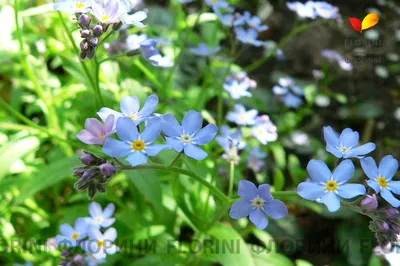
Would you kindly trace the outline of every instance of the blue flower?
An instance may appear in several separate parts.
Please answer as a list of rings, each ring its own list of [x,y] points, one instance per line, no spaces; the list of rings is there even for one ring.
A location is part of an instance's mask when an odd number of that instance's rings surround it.
[[[103,235],[98,228],[93,227],[89,227],[88,232],[89,240],[84,241],[81,243],[81,247],[92,256],[97,260],[101,260],[106,258],[107,254],[111,255],[116,253],[121,250],[113,243],[117,237],[117,232],[115,228],[110,228],[106,230]]]
[[[68,14],[83,13],[87,13],[90,9],[92,5],[93,0],[67,0],[69,1],[62,0],[58,0],[54,5],[54,9]]]
[[[342,161],[332,174],[328,167],[323,161],[317,160],[311,160],[307,166],[307,170],[311,178],[311,182],[303,182],[299,184],[297,191],[300,196],[308,200],[317,200],[322,203],[325,204],[330,212],[336,212],[340,207],[340,200],[339,196],[346,199],[350,199],[362,195],[366,194],[366,188],[360,184],[346,184],[352,177],[355,171],[354,164],[349,160]]]
[[[112,138],[108,138],[103,147],[103,152],[108,155],[117,158],[128,156],[126,159],[132,166],[136,166],[145,164],[149,161],[147,156],[156,156],[160,152],[166,149],[170,149],[169,145],[161,144],[153,144],[160,135],[161,131],[161,118],[157,117],[150,119],[143,133],[139,134],[137,127],[134,121],[128,117],[123,117],[117,120],[116,128],[118,136],[123,140],[121,141]]]
[[[297,108],[303,104],[303,100],[299,97],[297,95],[290,93],[288,93],[282,97],[282,100],[285,105],[286,106],[290,108]]]
[[[106,263],[106,258],[103,258],[97,259],[94,257],[90,255],[85,257],[85,260],[88,264],[88,266],[95,266]]]
[[[225,152],[229,152],[232,146],[237,147],[238,150],[242,150],[246,147],[246,143],[242,140],[243,135],[241,130],[239,127],[235,132],[231,132],[231,130],[229,126],[225,125],[223,125],[220,130],[221,132],[221,136],[217,136],[216,139],[218,143],[225,151]]]
[[[246,11],[245,10],[244,15],[243,15],[237,19],[237,24],[241,25],[246,24],[250,27],[254,29],[259,32],[261,32],[267,30],[269,27],[265,25],[260,25],[262,24],[262,20],[257,16],[252,16],[250,12]]]
[[[230,94],[233,99],[239,99],[242,97],[251,97],[252,94],[248,91],[250,87],[248,83],[246,82],[242,82],[232,79],[230,79],[226,81],[223,86],[226,91]]]
[[[326,2],[322,1],[317,1],[319,2],[313,2],[313,5],[316,15],[320,16],[321,18],[328,19],[336,19],[340,16],[338,7],[332,5]]]
[[[269,117],[270,116],[264,115],[257,117],[255,121],[255,124],[252,129],[253,136],[256,138],[264,145],[268,144],[270,142],[276,141],[278,137],[277,128],[272,122]]]
[[[170,114],[163,116],[163,132],[167,135],[166,140],[169,145],[178,152],[184,151],[185,154],[190,157],[197,160],[202,160],[206,158],[208,154],[199,147],[199,145],[205,145],[212,141],[218,132],[218,127],[213,124],[209,124],[202,129],[202,118],[201,113],[191,110],[184,117],[181,126],[174,116]]]
[[[228,112],[227,115],[227,120],[235,123],[239,125],[254,125],[256,121],[255,120],[256,116],[258,115],[258,111],[254,109],[247,111],[246,110],[244,106],[240,104],[235,104],[233,112]]]
[[[258,147],[256,148],[251,150],[250,155],[250,157],[248,161],[247,166],[255,172],[259,172],[265,164],[265,163],[264,159],[268,156],[267,155],[266,153],[261,151],[260,147]]]
[[[378,168],[373,158],[369,157],[361,160],[361,165],[363,169],[365,174],[370,178],[367,182],[370,187],[374,189],[376,193],[380,193],[383,198],[394,207],[396,208],[400,207],[400,201],[394,197],[392,193],[400,195],[400,181],[394,181],[392,180],[398,168],[398,161],[390,155],[386,155],[388,156],[383,157],[380,163]]]
[[[230,9],[230,5],[227,1],[223,0],[205,0],[205,3],[212,8],[215,13],[219,16],[221,15],[220,9]]]
[[[326,146],[326,150],[331,153],[338,158],[357,158],[361,156],[365,155],[375,150],[376,146],[374,143],[370,142],[357,147],[359,140],[359,133],[349,128],[343,130],[340,136],[337,135],[329,125],[328,127],[324,127],[324,137],[327,144]]]
[[[114,124],[116,124],[119,118],[123,117],[127,117],[131,119],[137,125],[144,121],[148,120],[152,114],[155,110],[158,104],[158,97],[154,95],[149,96],[141,110],[140,110],[140,100],[135,96],[124,96],[120,103],[120,107],[121,113],[106,107],[101,108],[99,112],[97,113],[104,122],[110,114],[114,115]]]
[[[289,9],[296,12],[299,17],[304,18],[309,18],[313,19],[317,18],[317,15],[312,2],[310,1],[309,1],[304,4],[300,2],[287,2],[286,4]]]
[[[337,52],[333,50],[327,49],[325,49],[321,51],[321,56],[322,56],[328,59],[328,61],[332,62],[336,62],[339,64],[340,68],[346,71],[350,71],[353,69],[353,65],[351,63],[347,62],[345,58],[340,54]]]
[[[290,108],[297,108],[303,104],[304,102],[302,98],[304,94],[304,90],[300,87],[295,85],[293,79],[286,77],[284,77],[279,79],[278,83],[280,84],[273,87],[273,93],[279,97],[279,98],[285,105],[286,106]]]
[[[249,216],[250,220],[257,228],[261,230],[265,229],[268,225],[268,220],[267,215],[275,219],[280,219],[286,217],[288,214],[288,209],[282,201],[277,200],[273,198],[270,192],[270,185],[266,184],[261,185],[257,188],[251,181],[242,180],[239,184],[238,195],[245,199],[236,201],[232,206],[229,214],[231,218],[236,219],[243,218]]]
[[[96,202],[92,202],[89,206],[89,212],[91,217],[87,217],[86,220],[87,223],[97,228],[101,227],[106,228],[110,226],[115,222],[115,218],[110,217],[114,214],[115,209],[115,205],[112,203],[108,204],[104,210],[103,212],[101,205],[100,204]]]
[[[139,28],[144,28],[145,26],[142,22],[143,20],[147,18],[147,13],[143,11],[139,11],[129,15],[127,13],[123,15],[120,19],[124,24],[133,25],[137,26]]]
[[[201,56],[205,56],[203,57],[214,55],[220,51],[221,49],[221,47],[220,46],[213,48],[215,49],[211,49],[204,43],[200,43],[197,47],[193,48],[190,49],[191,52],[196,55]]]
[[[157,41],[153,39],[147,39],[140,44],[143,57],[153,65],[156,66],[166,68],[172,67],[174,64],[172,60],[167,56],[162,56],[160,52],[156,47],[157,43]]]
[[[141,35],[135,34],[131,34],[133,35],[129,35],[126,40],[126,43],[128,51],[131,51],[140,49],[140,47],[141,43],[145,41],[147,39],[147,35],[145,34],[139,34]]]
[[[75,224],[75,228],[73,228],[68,224],[62,224],[60,227],[60,231],[63,235],[57,235],[56,237],[57,245],[62,246],[75,247],[77,246],[79,241],[85,238],[87,234],[88,225],[85,220],[86,219],[80,218],[76,220]]]
[[[243,43],[248,44],[250,44],[254,46],[259,47],[264,45],[264,42],[259,40],[257,40],[258,34],[257,30],[251,28],[247,30],[244,29],[240,27],[239,28],[235,28],[235,31],[237,39]]]
[[[244,25],[244,22],[239,20],[234,16],[236,15],[230,14],[225,14],[223,15],[219,13],[217,13],[217,15],[219,18],[222,24],[226,26],[231,27],[235,26],[235,27]]]

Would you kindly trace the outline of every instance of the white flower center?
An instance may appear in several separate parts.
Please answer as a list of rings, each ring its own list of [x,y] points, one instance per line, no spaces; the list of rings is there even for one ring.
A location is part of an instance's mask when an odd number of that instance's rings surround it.
[[[193,142],[193,136],[186,133],[185,133],[183,134],[179,137],[179,139],[180,141],[185,144],[192,144]]]
[[[104,220],[105,219],[101,216],[97,217],[95,218],[97,219],[95,219],[98,224],[99,222],[99,224],[103,222]]]
[[[264,205],[265,201],[264,199],[258,196],[256,197],[255,198],[251,200],[252,205],[254,209],[262,209],[262,210],[264,209]]]
[[[344,154],[349,154],[351,152],[351,148],[347,147],[341,145],[339,148],[340,151]]]

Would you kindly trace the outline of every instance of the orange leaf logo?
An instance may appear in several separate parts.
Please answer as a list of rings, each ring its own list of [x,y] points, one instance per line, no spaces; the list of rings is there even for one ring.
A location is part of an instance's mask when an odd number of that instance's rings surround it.
[[[364,30],[369,29],[375,26],[379,21],[379,15],[375,13],[370,13],[364,18],[362,22],[357,18],[349,18],[350,23],[354,30],[361,33]]]

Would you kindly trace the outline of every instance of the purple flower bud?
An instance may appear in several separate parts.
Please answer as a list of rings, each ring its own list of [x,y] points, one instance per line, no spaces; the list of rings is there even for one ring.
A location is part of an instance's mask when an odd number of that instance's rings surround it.
[[[82,29],[80,32],[82,38],[87,38],[91,36],[91,31],[88,29]]]
[[[99,39],[97,38],[92,38],[91,40],[90,38],[90,43],[93,47],[97,47],[97,46],[99,43]]]
[[[73,175],[80,178],[84,174],[86,170],[85,167],[76,167],[78,168],[74,168],[73,171]]]
[[[98,173],[97,171],[93,169],[88,169],[90,170],[85,171],[82,176],[82,179],[90,179],[96,176]]]
[[[69,250],[65,249],[63,249],[61,253],[61,254],[63,257],[67,257],[71,255],[71,252]]]
[[[378,201],[376,195],[377,194],[372,194],[374,195],[366,195],[364,199],[361,201],[361,205],[365,210],[372,211],[377,209],[378,207]]]
[[[377,226],[378,230],[383,231],[381,232],[386,232],[390,230],[390,227],[388,223],[384,222],[380,223],[377,223]]]
[[[83,40],[80,44],[81,51],[82,50],[87,50],[89,46],[89,44],[87,40]]]
[[[114,175],[116,171],[116,170],[115,166],[109,163],[105,163],[101,165],[100,166],[100,170],[103,175],[107,177],[110,177]]]
[[[95,54],[95,48],[93,46],[89,46],[86,53],[86,58],[90,59],[94,59],[93,58]]]
[[[86,14],[82,14],[78,19],[78,21],[79,25],[83,28],[87,28],[90,24],[91,22],[91,18]]]
[[[73,260],[75,261],[73,262],[82,263],[84,262],[84,257],[81,255],[76,255]]]
[[[399,211],[395,208],[390,208],[386,210],[385,209],[385,214],[388,219],[395,220],[399,218]]]
[[[95,165],[97,161],[97,159],[94,155],[90,153],[88,153],[84,154],[84,155],[80,157],[81,162],[86,165],[91,166],[91,165]]]
[[[98,37],[99,36],[103,34],[103,27],[101,25],[97,25],[92,28],[94,35]]]

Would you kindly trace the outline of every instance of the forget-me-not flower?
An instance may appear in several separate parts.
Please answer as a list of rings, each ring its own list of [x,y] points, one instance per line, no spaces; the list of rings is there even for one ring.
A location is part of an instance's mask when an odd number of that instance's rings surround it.
[[[303,3],[296,1],[298,2],[287,2],[286,4],[289,9],[297,13],[297,15],[301,18],[308,18],[315,19],[317,16],[313,3],[311,1],[307,1],[307,2],[303,4]]]
[[[208,47],[209,46],[204,43],[200,43],[197,47],[193,48],[190,49],[191,52],[196,55],[201,56],[205,56],[203,57],[214,55],[218,53],[221,49],[221,47],[219,46],[212,49]]]
[[[252,182],[246,180],[242,180],[239,184],[238,195],[243,198],[243,200],[239,200],[234,203],[231,209],[229,214],[231,218],[236,219],[243,218],[249,216],[250,220],[257,228],[261,230],[265,229],[268,225],[268,220],[267,215],[275,219],[280,219],[286,217],[288,214],[288,209],[282,201],[277,200],[272,197],[270,190],[270,185],[266,184],[261,185],[257,188]]]
[[[157,49],[156,44],[157,46],[157,41],[153,39],[147,39],[140,44],[143,57],[153,65],[156,66],[166,68],[172,67],[174,64],[172,60],[167,56],[162,56],[159,50]]]
[[[117,237],[117,232],[115,228],[110,228],[106,230],[103,235],[98,228],[93,227],[89,227],[87,231],[88,231],[89,240],[86,240],[81,243],[81,247],[87,252],[91,254],[95,259],[101,259],[106,258],[107,254],[111,255],[117,253],[120,249],[113,243]]]
[[[84,218],[80,218],[76,220],[74,229],[71,225],[65,223],[60,226],[60,231],[63,235],[57,235],[56,237],[57,245],[62,246],[75,247],[77,246],[79,241],[83,239],[87,236],[87,233],[88,225]]]
[[[205,0],[205,3],[212,8],[214,12],[218,15],[220,15],[221,14],[220,9],[230,9],[230,5],[227,1],[223,0]]]
[[[286,106],[290,108],[296,108],[300,107],[303,103],[303,101],[301,98],[294,94],[289,92],[283,96],[282,97],[282,101],[285,105]]]
[[[339,64],[340,68],[346,71],[350,71],[353,69],[353,65],[349,62],[347,62],[345,58],[340,54],[337,52],[333,50],[327,49],[325,49],[321,51],[321,55],[326,58],[331,62],[336,62]]]
[[[147,13],[143,11],[139,11],[129,15],[128,13],[124,13],[120,18],[120,19],[124,24],[133,25],[134,25],[139,28],[143,28],[146,26],[141,22],[147,18]]]
[[[111,114],[106,118],[103,126],[100,121],[94,118],[90,118],[86,119],[85,124],[85,129],[80,131],[80,132],[77,136],[77,138],[86,144],[93,145],[103,145],[106,139],[115,132],[114,125],[114,115]]]
[[[221,136],[217,136],[216,139],[218,143],[225,151],[225,152],[229,152],[231,148],[233,146],[240,150],[244,149],[246,147],[246,143],[242,140],[243,135],[241,130],[239,127],[235,132],[231,132],[231,128],[227,125],[223,125],[220,129],[221,133]]]
[[[239,28],[235,28],[235,31],[237,39],[243,43],[248,44],[250,44],[254,46],[259,47],[264,45],[264,42],[259,40],[257,40],[258,35],[258,31],[252,28],[245,30],[244,28],[238,27]]]
[[[105,0],[100,2],[94,1],[91,8],[90,13],[97,18],[98,21],[105,24],[112,24],[120,22],[120,19],[122,15],[126,14],[129,10],[128,10],[126,5],[125,4],[121,4],[120,1],[112,0]]]
[[[97,113],[104,122],[110,115],[114,115],[114,126],[118,119],[122,117],[127,117],[131,119],[137,125],[144,121],[148,120],[157,107],[159,99],[156,95],[150,95],[147,99],[144,105],[140,111],[140,100],[135,96],[124,96],[120,103],[120,107],[121,113],[106,107],[101,108],[99,112]]]
[[[262,25],[262,21],[260,17],[256,16],[252,16],[250,12],[246,11],[245,11],[243,15],[237,19],[237,24],[242,25],[242,24],[246,24],[250,27],[254,29],[259,32],[260,32],[264,31],[268,29],[268,26],[266,25]]]
[[[288,77],[283,77],[278,80],[279,85],[275,85],[272,90],[275,95],[279,97],[279,98],[285,105],[286,106],[290,108],[296,108],[302,105],[304,102],[302,98],[304,95],[304,89],[296,85],[292,79]]]
[[[256,138],[264,145],[268,144],[270,142],[276,141],[278,137],[277,128],[272,122],[269,117],[270,116],[264,115],[260,115],[262,116],[257,117],[255,121],[255,124],[252,129],[253,136]]]
[[[229,112],[228,112],[226,117],[228,121],[233,122],[239,125],[245,126],[246,125],[254,125],[256,121],[257,120],[255,120],[258,114],[258,111],[254,109],[247,111],[246,110],[244,106],[240,104],[236,104],[233,111]]]
[[[82,13],[86,13],[89,12],[93,2],[93,0],[58,0],[54,5],[54,9],[68,14]]]
[[[89,217],[85,218],[87,223],[97,228],[101,227],[106,228],[110,226],[115,222],[115,218],[111,218],[115,210],[115,205],[112,203],[108,204],[104,210],[102,210],[102,208],[100,204],[96,202],[92,202],[89,206],[89,212],[91,217]]]
[[[243,81],[239,81],[235,79],[228,79],[224,84],[223,86],[226,91],[230,94],[233,99],[239,99],[242,97],[251,97],[252,94],[248,91],[250,88],[249,84],[247,82]]]
[[[329,126],[324,128],[324,137],[327,144],[326,146],[326,150],[331,153],[338,158],[357,158],[361,156],[365,155],[375,150],[376,146],[374,143],[370,142],[357,147],[359,140],[359,133],[349,128],[343,130],[340,136]]]
[[[336,19],[340,16],[339,12],[339,8],[328,3],[323,1],[316,1],[318,2],[313,2],[313,7],[315,11],[316,15],[317,15],[322,18],[327,19]]]
[[[400,181],[394,181],[392,180],[398,168],[398,162],[392,155],[388,155],[383,157],[380,163],[378,168],[373,158],[369,157],[365,158],[361,160],[361,165],[363,169],[365,174],[370,178],[367,182],[370,187],[374,189],[376,193],[380,193],[383,198],[394,207],[396,208],[400,207],[400,201],[394,197],[392,193],[400,195]]]
[[[167,135],[166,140],[169,145],[178,152],[184,151],[185,154],[190,157],[197,160],[202,160],[206,158],[208,154],[198,146],[207,144],[213,140],[218,131],[218,127],[214,124],[209,124],[202,129],[202,115],[198,112],[191,110],[183,117],[182,127],[172,114],[163,115],[163,132]]]
[[[106,263],[106,258],[103,258],[97,259],[91,255],[89,253],[85,258],[86,263],[88,263],[88,266],[97,266],[101,264]]]
[[[147,39],[147,35],[145,34],[132,34],[127,37],[126,42],[127,48],[129,51],[136,50],[140,49],[141,45],[141,43],[145,41]]]
[[[264,167],[265,163],[264,159],[268,156],[267,155],[266,153],[261,151],[260,147],[258,147],[251,150],[249,159],[248,160],[247,166],[255,172],[258,172]]]
[[[161,131],[161,118],[155,117],[149,120],[145,129],[142,134],[139,134],[137,127],[134,121],[128,117],[122,117],[117,120],[116,130],[118,135],[122,140],[122,141],[111,138],[108,138],[103,147],[104,153],[115,158],[119,158],[127,156],[126,160],[133,166],[142,165],[148,163],[148,156],[156,156],[160,152],[167,149],[171,149],[169,145],[161,144],[153,144],[160,135]]]
[[[347,199],[349,199],[366,194],[366,188],[360,184],[346,184],[353,176],[355,169],[354,165],[351,160],[346,160],[342,161],[332,174],[328,167],[323,161],[317,160],[311,160],[307,166],[307,170],[310,176],[311,180],[299,184],[297,191],[300,196],[306,199],[315,201],[316,200],[326,205],[330,212],[336,212],[340,207],[340,197]]]

